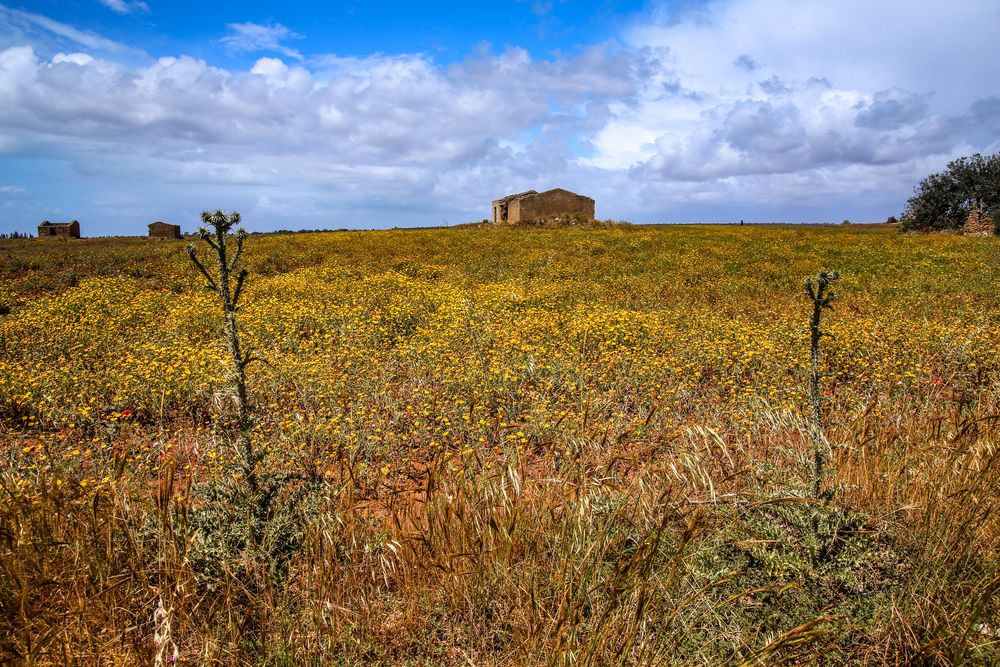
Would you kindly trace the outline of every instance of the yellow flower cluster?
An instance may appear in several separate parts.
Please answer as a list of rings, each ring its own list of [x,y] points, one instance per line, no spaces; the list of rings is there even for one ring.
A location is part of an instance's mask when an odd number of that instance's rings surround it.
[[[951,388],[979,387],[998,366],[1000,300],[988,274],[998,247],[993,241],[945,237],[905,237],[879,230],[669,227],[598,230],[510,230],[466,229],[250,237],[248,298],[239,323],[263,362],[251,367],[251,392],[256,405],[255,441],[275,467],[307,466],[326,475],[346,456],[386,475],[442,449],[466,455],[494,454],[509,447],[557,452],[579,430],[598,423],[615,437],[648,437],[694,422],[733,430],[750,429],[760,408],[803,409],[808,361],[807,309],[800,280],[825,267],[845,274],[823,344],[825,384],[833,420],[862,409],[898,412]],[[233,457],[223,434],[232,412],[218,306],[180,259],[181,245],[163,241],[150,256],[149,243],[94,243],[93,247],[64,244],[66,257],[46,248],[52,266],[21,261],[26,268],[0,275],[0,292],[16,305],[0,322],[0,415],[8,432],[20,433],[18,453],[25,476],[57,461],[126,455],[128,465],[156,467],[172,448],[185,450],[188,464],[211,472]],[[70,285],[44,284],[55,261],[72,262],[77,252],[79,278]],[[123,442],[141,432],[143,448],[121,452]],[[20,243],[7,252],[29,258],[37,245]],[[96,472],[79,483],[95,486],[108,481]],[[122,269],[98,274],[87,267],[116,264]]]

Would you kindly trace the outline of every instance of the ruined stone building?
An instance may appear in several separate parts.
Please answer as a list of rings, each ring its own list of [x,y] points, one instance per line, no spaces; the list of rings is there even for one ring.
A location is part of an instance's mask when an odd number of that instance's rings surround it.
[[[159,221],[148,224],[148,236],[151,238],[166,238],[177,239],[181,238],[181,230],[179,225],[171,224]]]
[[[533,190],[507,196],[492,202],[493,220],[494,224],[508,224],[543,219],[561,215],[576,215],[588,220],[593,220],[595,212],[595,201],[588,197],[576,194],[565,189],[557,188],[540,193]]]
[[[80,239],[80,226],[79,222],[75,220],[68,222],[51,222],[47,220],[41,223],[38,227],[38,238],[48,238],[53,237]]]

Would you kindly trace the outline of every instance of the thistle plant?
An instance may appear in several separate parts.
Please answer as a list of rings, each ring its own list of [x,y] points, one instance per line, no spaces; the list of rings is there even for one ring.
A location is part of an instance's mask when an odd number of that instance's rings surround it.
[[[245,346],[241,342],[237,316],[240,309],[239,302],[248,272],[239,263],[247,233],[241,228],[231,235],[232,229],[239,224],[241,218],[238,212],[227,214],[219,210],[213,212],[202,212],[202,220],[206,225],[199,230],[198,235],[211,248],[216,260],[216,275],[212,274],[199,259],[195,247],[191,244],[187,245],[187,253],[193,264],[206,280],[206,288],[218,294],[224,316],[223,337],[231,363],[231,381],[237,404],[237,425],[239,432],[237,454],[242,475],[254,493],[257,489],[257,468],[260,458],[254,450],[250,436],[252,425],[252,414],[246,379],[246,369],[255,359],[249,345]]]
[[[196,269],[206,281],[205,288],[217,294],[224,316],[222,335],[230,363],[230,382],[237,408],[236,479],[226,477],[202,485],[203,505],[192,517],[197,546],[192,556],[195,568],[217,580],[238,569],[235,564],[241,562],[246,569],[239,577],[240,584],[248,593],[284,583],[291,558],[300,550],[303,537],[303,521],[309,510],[315,483],[290,486],[303,480],[300,475],[264,470],[262,453],[256,449],[250,435],[254,425],[253,405],[247,387],[247,368],[257,359],[250,345],[242,341],[238,318],[241,308],[240,302],[248,272],[239,265],[247,235],[243,229],[235,229],[240,221],[240,213],[202,212],[203,226],[197,234],[209,247],[215,262],[203,263],[193,245],[187,245],[187,253]],[[247,610],[246,635],[253,636],[260,621],[255,610]]]
[[[813,309],[810,321],[810,387],[809,396],[812,420],[812,434],[813,461],[811,481],[811,491],[814,498],[820,498],[823,472],[826,456],[823,444],[824,440],[821,407],[820,340],[825,335],[820,328],[823,309],[831,309],[836,296],[831,287],[833,283],[841,277],[836,271],[822,271],[814,278],[808,278],[805,282],[805,291],[812,303]]]

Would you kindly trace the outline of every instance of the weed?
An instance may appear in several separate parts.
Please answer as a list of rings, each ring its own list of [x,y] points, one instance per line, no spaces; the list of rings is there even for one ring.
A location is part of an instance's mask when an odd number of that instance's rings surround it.
[[[817,275],[815,285],[810,277],[805,283],[805,290],[812,303],[813,308],[810,323],[810,353],[809,398],[812,420],[812,435],[813,459],[811,488],[814,499],[820,497],[826,457],[822,418],[820,375],[820,340],[824,334],[821,330],[821,319],[823,310],[831,308],[836,295],[829,287],[840,277],[836,272],[821,272]]]

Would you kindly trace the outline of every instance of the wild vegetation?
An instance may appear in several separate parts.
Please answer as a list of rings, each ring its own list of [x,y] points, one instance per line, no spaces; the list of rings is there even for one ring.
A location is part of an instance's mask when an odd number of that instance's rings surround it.
[[[994,664],[1000,661],[1000,618],[999,245],[996,239],[913,235],[857,227],[611,227],[602,229],[480,228],[249,237],[237,262],[196,241],[204,273],[194,269],[182,243],[168,240],[0,241],[0,501],[0,662],[36,664],[256,664],[560,665],[651,664]],[[259,361],[245,366],[245,402],[234,376],[249,350],[232,351],[232,331]],[[832,304],[816,273],[834,267],[840,274]],[[221,266],[231,273],[230,311],[219,291]]]
[[[974,210],[990,219],[994,234],[1000,233],[1000,153],[984,156],[978,153],[968,157],[963,157],[949,163],[945,170],[930,175],[923,179],[915,189],[903,213],[903,229],[908,230],[928,231],[961,230]]]

